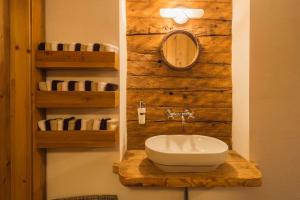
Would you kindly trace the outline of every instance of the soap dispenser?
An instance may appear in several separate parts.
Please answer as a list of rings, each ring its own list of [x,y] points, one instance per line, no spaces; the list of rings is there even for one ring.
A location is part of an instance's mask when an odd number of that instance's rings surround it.
[[[145,104],[141,101],[139,102],[138,113],[138,120],[139,124],[145,124],[146,122],[146,109]]]

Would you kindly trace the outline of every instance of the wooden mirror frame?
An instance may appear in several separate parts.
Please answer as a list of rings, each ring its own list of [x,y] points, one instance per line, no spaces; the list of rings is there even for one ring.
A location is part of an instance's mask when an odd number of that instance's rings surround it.
[[[174,70],[183,71],[183,70],[187,70],[193,67],[194,65],[197,61],[199,56],[200,50],[200,46],[199,42],[197,38],[193,33],[183,30],[174,30],[166,35],[163,39],[160,46],[160,52],[163,62],[170,68]],[[194,43],[195,43],[196,47],[196,51],[195,56],[191,64],[181,68],[175,66],[169,62],[168,61],[164,55],[163,48],[164,43],[166,42],[169,37],[175,34],[179,34],[178,33],[184,34],[190,38],[191,38]]]

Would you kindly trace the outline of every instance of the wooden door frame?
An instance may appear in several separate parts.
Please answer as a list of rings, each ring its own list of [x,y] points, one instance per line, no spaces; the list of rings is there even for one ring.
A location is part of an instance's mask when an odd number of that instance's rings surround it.
[[[0,200],[9,200],[11,197],[10,193],[11,175],[11,166],[10,143],[10,128],[9,124],[10,110],[10,74],[10,62],[9,53],[10,43],[9,20],[9,0],[0,0],[0,62]]]
[[[31,0],[9,0],[10,22],[10,92],[11,114],[10,112],[11,146],[11,158],[12,162],[11,171],[11,200],[24,199],[32,199],[32,149],[31,114],[31,72],[30,74],[31,66],[31,18],[30,14]]]
[[[46,166],[47,162],[46,157],[46,149],[37,149],[34,133],[35,135],[37,131],[37,125],[35,122],[42,119],[45,119],[44,112],[37,111],[35,104],[35,94],[37,90],[37,85],[39,81],[45,80],[45,74],[36,68],[35,63],[35,53],[38,45],[40,41],[45,41],[45,0],[31,0],[31,62],[31,107],[31,120],[32,146],[32,159],[33,163],[32,168],[32,175],[33,181],[32,185],[33,197],[34,200],[41,200],[46,199],[47,194],[46,187]]]
[[[1,110],[0,115],[0,162],[0,200],[41,200],[46,199],[46,183],[45,176],[46,156],[45,152],[38,151],[34,148],[32,118],[35,115],[32,112],[32,95],[36,88],[33,83],[32,76],[34,68],[34,60],[35,50],[37,43],[44,39],[44,0],[0,0],[0,11],[1,15],[0,24],[0,78],[0,106]]]

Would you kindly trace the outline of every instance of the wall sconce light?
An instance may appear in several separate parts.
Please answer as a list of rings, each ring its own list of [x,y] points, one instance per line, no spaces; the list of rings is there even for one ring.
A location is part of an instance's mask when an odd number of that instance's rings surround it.
[[[181,7],[177,7],[179,8],[161,8],[160,11],[160,16],[164,18],[173,18],[174,21],[178,24],[182,24],[186,23],[189,19],[198,19],[204,16],[204,10],[202,9],[192,9]]]

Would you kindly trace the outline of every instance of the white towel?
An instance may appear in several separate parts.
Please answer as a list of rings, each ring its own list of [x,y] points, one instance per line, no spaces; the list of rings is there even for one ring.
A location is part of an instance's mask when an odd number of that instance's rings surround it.
[[[45,82],[39,82],[39,90],[42,91],[48,91],[47,87],[47,83]]]
[[[50,121],[51,131],[57,131],[58,129],[58,120],[57,119],[53,119],[51,120]]]
[[[111,44],[105,43],[103,43],[102,46],[104,46],[104,51],[109,52],[118,52],[118,47],[115,46]]]
[[[88,52],[92,52],[93,50],[94,44],[93,43],[89,43],[87,46],[87,50]]]
[[[46,131],[46,127],[45,122],[47,120],[42,120],[38,121],[38,126],[41,131]]]
[[[79,81],[75,83],[75,91],[85,91],[84,82],[85,81]]]
[[[68,91],[68,81],[64,81],[63,83],[62,81],[62,90],[60,91]]]
[[[77,43],[71,43],[70,42],[68,51],[75,51],[75,44]]]
[[[117,130],[116,129],[118,125],[118,120],[116,119],[110,119],[112,120],[108,120],[107,123],[107,129],[111,131]]]
[[[105,86],[106,88],[107,83],[103,82],[100,82],[99,80],[98,84],[97,91],[105,91]]]
[[[47,51],[51,51],[52,50],[52,46],[51,43],[47,42],[46,41],[45,50]]]
[[[64,43],[63,46],[63,51],[69,51],[69,48],[70,44],[66,43]]]
[[[75,125],[76,119],[73,119],[69,121],[68,126],[68,130],[71,131],[75,130]]]
[[[84,44],[81,44],[81,48],[80,51],[87,51],[88,45]]]
[[[100,120],[98,119],[94,119],[93,122],[93,130],[100,130]]]
[[[62,82],[58,82],[60,83],[57,83],[57,91],[62,91]]]
[[[84,81],[79,81],[78,84],[78,90],[81,91],[85,91],[85,86]]]
[[[63,119],[57,119],[57,130],[59,131],[63,131]]]
[[[95,120],[90,119],[88,121],[87,119],[86,126],[86,130],[93,130],[93,121]]]
[[[91,91],[98,91],[98,82],[93,81],[92,84]]]
[[[52,81],[46,81],[47,89],[49,91],[53,90],[52,89]]]
[[[57,51],[57,47],[59,42],[53,41],[55,42],[51,42],[51,51]]]
[[[87,120],[83,119],[81,121],[81,131],[83,131],[87,130]]]

